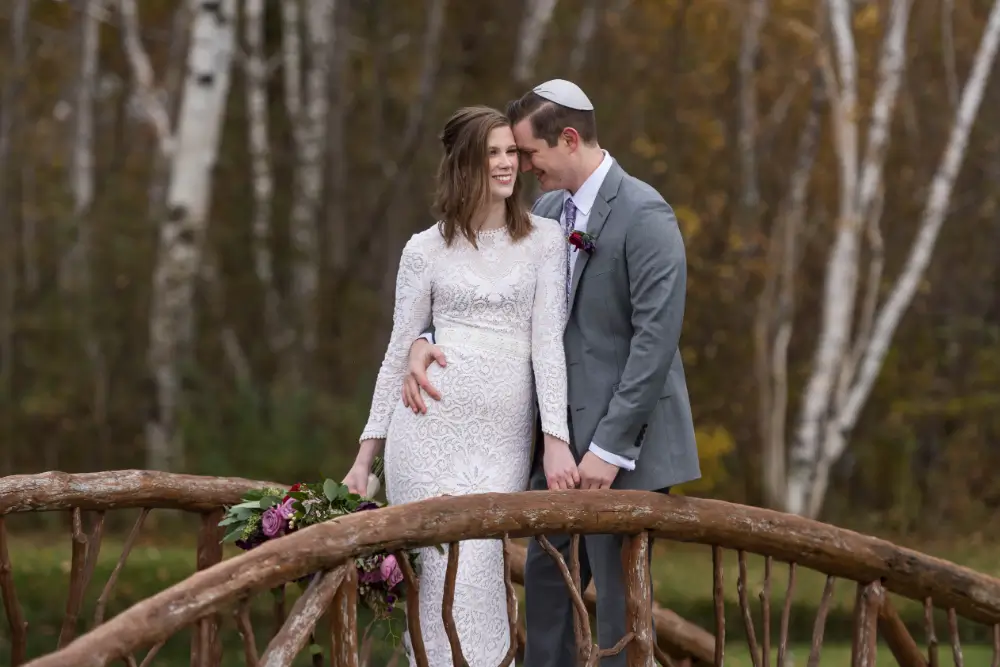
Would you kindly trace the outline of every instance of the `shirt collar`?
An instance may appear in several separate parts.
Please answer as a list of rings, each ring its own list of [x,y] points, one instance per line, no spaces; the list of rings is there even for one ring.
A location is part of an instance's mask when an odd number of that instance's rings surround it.
[[[571,195],[567,190],[564,195],[564,204],[566,199],[572,199],[577,210],[585,215],[589,215],[603,182],[612,166],[613,160],[607,150],[602,150],[604,156],[602,161],[576,192]]]

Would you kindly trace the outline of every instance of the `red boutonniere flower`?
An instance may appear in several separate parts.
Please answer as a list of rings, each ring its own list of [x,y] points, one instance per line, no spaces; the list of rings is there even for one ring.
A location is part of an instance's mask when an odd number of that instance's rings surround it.
[[[596,239],[588,233],[577,230],[574,230],[568,237],[568,242],[577,250],[582,250],[590,254],[592,254],[596,248]]]

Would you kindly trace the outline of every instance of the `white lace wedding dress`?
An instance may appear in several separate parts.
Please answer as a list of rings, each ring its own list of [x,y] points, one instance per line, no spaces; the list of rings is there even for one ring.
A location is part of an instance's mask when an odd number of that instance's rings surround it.
[[[394,505],[444,495],[523,491],[527,488],[536,399],[544,431],[568,442],[566,373],[563,340],[566,317],[565,279],[567,247],[557,221],[533,216],[534,231],[526,238],[514,243],[504,229],[479,233],[476,248],[460,235],[449,249],[436,226],[412,236],[404,248],[398,270],[393,330],[375,387],[369,419],[360,439],[386,438],[385,459],[386,490],[389,503]],[[508,650],[509,640],[501,542],[494,539],[461,542],[453,613],[465,657],[471,667],[496,667]],[[441,613],[447,556],[431,548],[421,549],[420,608],[421,627],[430,667],[450,667],[453,663]],[[443,394],[440,402],[426,397],[427,413],[417,416],[401,404],[400,391],[411,344],[433,321],[435,341],[446,355],[447,366],[430,365],[428,379]]]

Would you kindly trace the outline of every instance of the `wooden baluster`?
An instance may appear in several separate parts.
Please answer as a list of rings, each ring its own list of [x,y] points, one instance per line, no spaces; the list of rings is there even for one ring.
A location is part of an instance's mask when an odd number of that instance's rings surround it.
[[[964,661],[960,643],[959,632],[958,628],[957,615],[954,608],[949,608],[947,613],[948,617],[949,632],[951,640],[954,663],[955,667],[964,667]]]
[[[637,535],[630,535],[625,537],[622,551],[625,580],[626,604],[626,632],[633,635],[633,639],[627,645],[627,660],[629,667],[653,667],[655,638],[652,623],[652,584],[650,570],[649,535],[645,531]]]
[[[927,635],[928,647],[928,663],[929,667],[939,667],[938,652],[938,640],[936,634],[933,600],[929,597],[925,598],[924,610],[925,630]]]
[[[4,609],[11,632],[11,667],[17,667],[24,662],[26,655],[28,623],[24,620],[23,613],[17,596],[12,573],[12,566],[7,543],[7,533],[4,515],[0,515],[0,595],[2,595]]]
[[[1000,667],[1000,624],[995,624],[993,627],[993,658],[991,663],[991,667]]]
[[[165,644],[165,640],[159,642],[150,648],[139,667],[150,667],[155,657]]]
[[[537,535],[536,539],[543,550],[552,557],[563,577],[575,609],[575,632],[577,640],[578,658],[578,666],[585,667],[591,664],[592,654],[596,653],[593,646],[589,617],[580,588],[578,555],[579,543],[579,535],[571,536],[570,554],[571,560],[577,573],[575,577],[559,552],[544,535]]]
[[[818,667],[822,646],[825,629],[825,625],[828,614],[834,588],[835,579],[832,575],[828,575],[815,621],[809,658],[807,663],[807,667]]]
[[[778,652],[777,656],[776,667],[785,667],[787,652],[789,625],[793,599],[793,594],[795,586],[797,565],[795,562],[789,562],[789,575],[780,624]]]
[[[297,599],[281,629],[270,641],[259,663],[261,667],[290,667],[299,653],[307,644],[318,620],[330,606],[341,585],[355,569],[351,561],[332,570],[316,574],[302,595]]]
[[[272,591],[272,614],[274,627],[272,637],[276,636],[284,625],[286,618],[285,604],[286,584],[282,584]]]
[[[577,649],[578,665],[588,665],[593,644],[589,622],[589,613],[574,605],[574,633]],[[571,590],[579,592],[583,596],[580,560],[580,547],[581,535],[573,534],[570,539],[569,558],[569,571],[571,578]]]
[[[69,590],[66,603],[63,622],[60,631],[57,643],[57,648],[62,648],[74,638],[80,609],[82,605],[86,583],[85,579],[87,566],[88,538],[82,528],[82,510],[78,507],[71,509],[71,535],[72,543]]]
[[[723,667],[724,663],[726,629],[725,624],[724,597],[724,585],[723,552],[720,546],[712,546],[713,570],[713,598],[715,614],[715,650],[714,661],[715,667]]]
[[[191,656],[191,667],[217,667],[221,664],[222,652],[220,629],[221,615],[211,614],[197,621],[192,629]],[[221,542],[225,530],[218,525],[224,515],[223,508],[201,513],[201,522],[197,541],[196,570],[203,571],[222,561],[222,546]]]
[[[123,546],[122,552],[117,563],[97,600],[93,622],[93,627],[100,625],[103,621],[107,602],[129,555],[134,545],[142,526],[150,512],[150,508],[142,508],[138,517]]]
[[[331,640],[333,644],[331,651],[331,667],[358,667],[359,663],[357,620],[358,579],[357,572],[352,560],[347,568],[347,572],[334,598],[331,616]]]
[[[759,649],[749,604],[747,589],[747,576],[746,553],[742,550],[738,550],[738,578],[737,585],[739,602],[743,618],[751,660],[753,667],[760,667]]]
[[[858,584],[858,594],[855,611],[854,646],[852,652],[852,667],[874,667],[876,663],[878,624],[879,610],[885,598],[885,591],[880,581],[875,581],[866,585]]]
[[[462,651],[461,643],[453,613],[454,601],[460,550],[460,545],[457,541],[449,544],[448,558],[444,588],[444,597],[442,607],[442,618],[446,634],[448,638],[452,654],[452,660],[454,667],[469,667]]]
[[[395,556],[402,569],[406,591],[406,617],[411,647],[413,652],[417,667],[429,667],[420,624],[419,603],[419,581],[406,554],[398,551]]]
[[[879,610],[879,632],[885,640],[898,664],[902,667],[928,667],[927,662],[920,649],[896,611],[887,592]]]
[[[250,616],[250,598],[242,597],[233,613],[235,623],[243,645],[246,667],[258,667],[259,657],[254,633]]]
[[[511,543],[509,535],[505,533],[503,539],[503,552],[504,574],[509,632],[509,649],[498,667],[509,667],[515,659],[519,647],[518,634],[518,621],[516,593],[512,582],[511,561]]]
[[[761,653],[762,657],[762,663],[764,667],[770,667],[771,655],[771,619],[770,604],[771,588],[772,556],[765,556],[765,575],[763,588],[759,596],[762,612],[762,632],[763,636]]]

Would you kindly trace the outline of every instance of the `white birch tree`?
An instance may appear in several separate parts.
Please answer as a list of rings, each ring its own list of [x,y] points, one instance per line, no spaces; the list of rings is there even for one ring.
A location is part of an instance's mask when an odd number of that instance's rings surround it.
[[[521,23],[512,75],[515,81],[520,84],[526,83],[534,74],[536,62],[549,25],[552,19],[558,0],[527,0]]]
[[[204,1],[194,6],[186,76],[176,129],[167,195],[167,214],[160,227],[149,324],[149,347],[147,361],[155,386],[155,408],[147,423],[147,467],[153,469],[177,469],[184,465],[184,449],[177,420],[181,397],[180,375],[183,364],[190,359],[193,330],[193,296],[196,279],[202,267],[202,248],[211,202],[212,174],[216,159],[228,96],[235,37],[235,0]]]
[[[789,451],[790,468],[785,500],[785,510],[813,517],[821,512],[832,467],[842,455],[876,379],[901,318],[909,306],[933,254],[937,236],[947,214],[953,186],[965,154],[970,130],[978,111],[1000,41],[1000,0],[995,0],[970,73],[962,92],[945,151],[934,177],[910,254],[886,301],[879,307],[878,297],[881,280],[880,203],[884,186],[883,169],[893,110],[904,68],[906,32],[912,0],[893,0],[879,64],[879,76],[872,109],[864,161],[858,162],[857,55],[851,24],[851,3],[846,0],[828,0],[836,61],[836,74],[832,65],[826,69],[832,101],[836,152],[840,167],[840,198],[837,234],[828,260],[822,307],[821,328],[811,375],[805,390],[798,424]],[[861,256],[861,237],[866,231],[872,248],[865,296],[859,309],[857,305]]]

